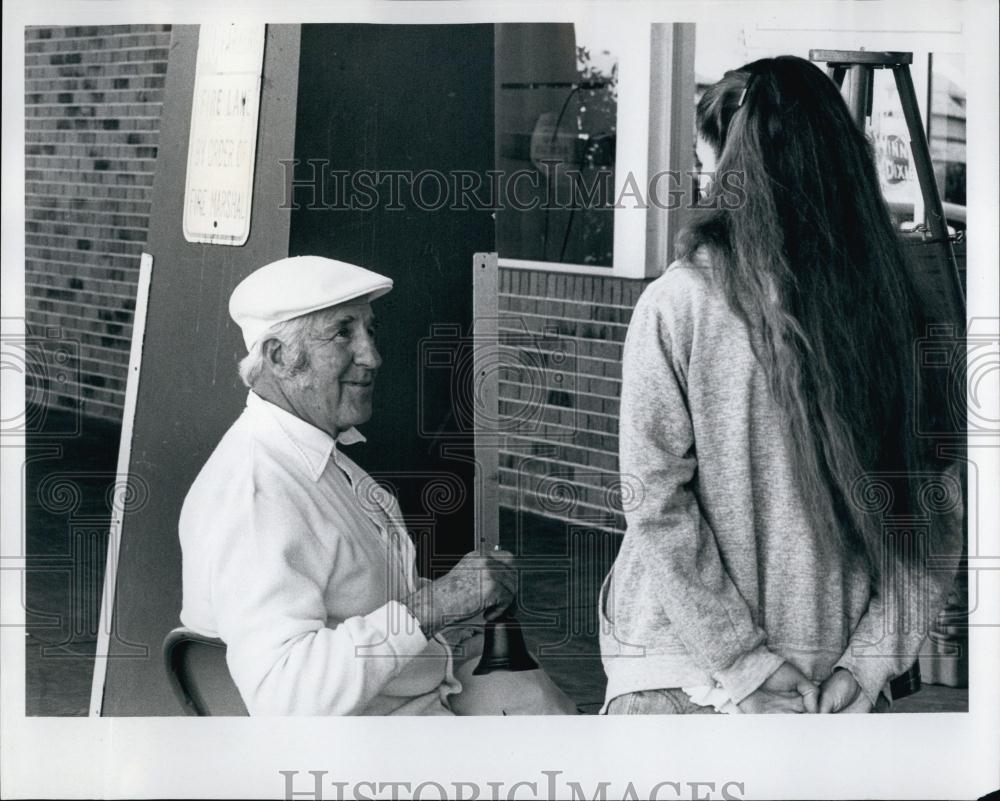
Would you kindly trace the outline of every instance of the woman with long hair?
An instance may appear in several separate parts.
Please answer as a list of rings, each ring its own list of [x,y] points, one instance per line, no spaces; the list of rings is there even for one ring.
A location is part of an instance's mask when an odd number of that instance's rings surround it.
[[[681,234],[677,261],[645,290],[633,313],[625,348],[620,423],[620,470],[640,491],[626,509],[627,533],[601,594],[602,654],[608,678],[607,713],[736,711],[753,712],[867,711],[887,705],[889,680],[910,668],[955,572],[926,570],[927,553],[956,555],[961,549],[961,490],[954,467],[946,473],[917,433],[919,416],[932,411],[914,365],[915,340],[924,333],[926,313],[880,191],[871,145],[854,123],[835,85],[819,68],[798,57],[761,59],[729,73],[704,93],[697,110],[699,133],[718,153],[713,208]],[[885,521],[894,514],[922,521],[902,543],[886,538]],[[926,509],[927,486],[937,501]]]

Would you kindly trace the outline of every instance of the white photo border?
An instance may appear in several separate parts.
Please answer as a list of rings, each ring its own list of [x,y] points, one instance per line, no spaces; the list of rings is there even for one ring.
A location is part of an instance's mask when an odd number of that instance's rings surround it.
[[[336,798],[338,781],[344,798],[357,797],[360,782],[439,782],[453,794],[454,781],[478,782],[482,799],[491,797],[488,782],[503,782],[502,798],[516,782],[536,782],[536,795],[523,785],[516,798],[544,798],[548,780],[578,782],[590,798],[601,782],[611,782],[607,797],[618,797],[629,781],[641,798],[660,782],[676,782],[682,791],[664,785],[660,798],[720,797],[723,784],[738,798],[974,798],[996,789],[1000,748],[1000,695],[996,667],[1000,662],[1000,519],[997,493],[979,491],[970,514],[970,572],[976,576],[977,604],[970,630],[969,712],[870,716],[702,716],[545,718],[361,719],[26,718],[24,714],[24,533],[23,442],[2,446],[0,645],[4,665],[0,673],[0,779],[5,797],[94,798],[190,797],[251,798],[285,797],[285,771],[293,771],[297,793],[312,788],[309,771],[323,771],[323,798]],[[998,96],[997,4],[988,0],[947,3],[888,2],[650,3],[311,2],[307,4],[250,2],[20,2],[3,3],[3,110],[2,313],[5,337],[24,329],[24,25],[49,24],[194,23],[238,18],[271,23],[348,21],[380,23],[572,21],[576,16],[627,15],[631,23],[759,20],[774,25],[795,23],[818,30],[881,27],[927,37],[958,36],[967,55],[969,199],[968,316],[995,324],[998,316]],[[993,437],[968,447],[982,488],[1000,485],[1000,439]],[[24,403],[24,380],[5,371],[2,387],[3,421],[16,416]],[[980,402],[994,410],[1000,405],[993,380]],[[714,784],[714,791],[689,787],[698,782]],[[438,797],[429,785],[423,797]]]

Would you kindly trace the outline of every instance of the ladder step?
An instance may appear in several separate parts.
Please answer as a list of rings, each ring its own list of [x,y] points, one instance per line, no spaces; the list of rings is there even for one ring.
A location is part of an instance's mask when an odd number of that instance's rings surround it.
[[[867,65],[873,67],[892,67],[912,64],[912,52],[872,51],[858,51],[811,49],[809,53],[809,60],[816,62],[825,62],[833,66]]]

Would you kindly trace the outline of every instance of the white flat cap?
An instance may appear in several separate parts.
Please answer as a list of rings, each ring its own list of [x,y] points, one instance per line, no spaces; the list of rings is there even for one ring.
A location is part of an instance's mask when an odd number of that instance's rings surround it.
[[[315,311],[362,298],[372,300],[390,291],[394,285],[392,279],[352,264],[316,256],[295,256],[275,261],[256,270],[240,282],[232,293],[229,303],[229,314],[240,327],[248,350],[267,329],[274,325]]]

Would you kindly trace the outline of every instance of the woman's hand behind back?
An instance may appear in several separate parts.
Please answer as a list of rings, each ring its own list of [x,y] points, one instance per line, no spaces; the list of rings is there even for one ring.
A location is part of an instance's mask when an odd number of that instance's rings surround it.
[[[786,661],[756,690],[741,701],[738,705],[741,712],[752,714],[816,713],[819,708],[819,688],[797,668]]]

